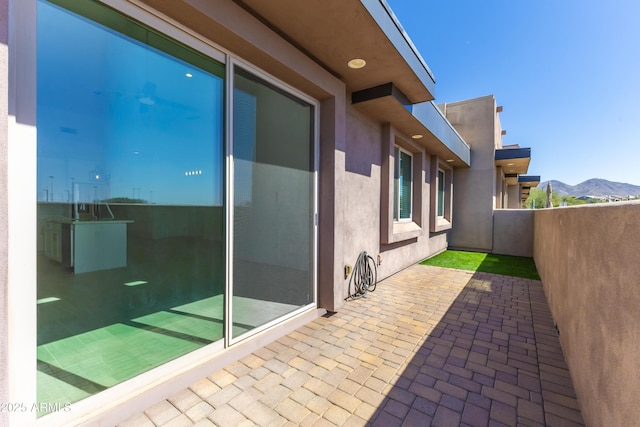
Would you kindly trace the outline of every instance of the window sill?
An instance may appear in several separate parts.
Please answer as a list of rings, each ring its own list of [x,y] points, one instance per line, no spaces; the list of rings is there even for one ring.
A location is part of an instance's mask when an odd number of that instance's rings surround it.
[[[423,234],[423,230],[419,225],[414,222],[407,221],[407,222],[393,222],[391,241],[387,243],[393,243],[411,239],[415,238]]]
[[[441,217],[436,218],[436,222],[432,228],[431,232],[440,232],[448,230],[452,228],[452,226],[451,222],[447,220],[448,219]]]

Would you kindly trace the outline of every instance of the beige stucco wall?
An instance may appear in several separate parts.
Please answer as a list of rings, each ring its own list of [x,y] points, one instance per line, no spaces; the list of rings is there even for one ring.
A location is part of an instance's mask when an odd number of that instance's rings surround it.
[[[344,226],[336,230],[344,248],[342,264],[354,265],[360,252],[365,251],[375,257],[379,251],[380,233],[380,181],[381,147],[381,125],[366,119],[348,106],[346,124],[345,179],[343,184],[346,198],[344,204],[340,206],[344,220]],[[343,284],[343,293],[346,298],[348,282],[343,275],[339,283]],[[337,263],[336,268],[341,267]]]
[[[494,211],[493,216],[493,253],[516,256],[533,257],[533,222],[534,210],[499,209]]]
[[[519,209],[521,206],[520,189],[520,185],[509,185],[507,190],[508,200],[507,209]]]
[[[554,319],[559,329],[561,342],[586,424],[593,426],[626,426],[637,425],[640,418],[640,362],[640,323],[639,318],[640,296],[640,263],[637,258],[640,247],[640,203],[611,204],[537,210],[534,216],[534,257]]]
[[[461,168],[456,170],[453,177],[454,187],[453,215],[454,223],[450,236],[450,248],[491,251],[492,247],[492,214],[496,201],[496,192],[497,180],[495,166],[495,153],[497,129],[499,125],[494,96],[487,96],[479,98],[445,105],[446,116],[458,132],[471,147],[471,168]]]
[[[388,244],[382,243],[381,232],[381,221],[385,221],[390,208],[380,201],[387,198],[383,194],[386,184],[382,174],[383,144],[393,144],[395,138],[404,139],[407,143],[411,143],[411,137],[396,134],[393,130],[389,132],[388,126],[370,119],[349,105],[346,116],[346,138],[344,191],[347,199],[341,209],[344,220],[344,227],[335,231],[343,240],[341,244],[344,249],[344,264],[354,265],[360,252],[365,251],[377,260],[379,254],[382,261],[378,268],[378,279],[386,277],[447,248],[447,233],[429,233],[430,167],[432,156],[424,147],[415,146],[421,153],[414,153],[413,166],[423,165],[416,175],[421,179],[414,179],[415,191],[421,192],[422,206],[414,206],[421,228],[416,237]],[[343,279],[344,291],[348,289],[348,279]]]

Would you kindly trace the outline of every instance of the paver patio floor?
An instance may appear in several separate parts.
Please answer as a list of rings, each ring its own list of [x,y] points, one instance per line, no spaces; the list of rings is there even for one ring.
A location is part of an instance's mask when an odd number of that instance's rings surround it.
[[[426,426],[430,425],[445,426],[565,426],[584,425],[540,281],[419,265],[415,265],[377,284],[377,290],[363,298],[347,302],[339,312],[318,319],[196,383],[172,397],[149,408],[120,426],[275,426],[290,425],[313,426]]]

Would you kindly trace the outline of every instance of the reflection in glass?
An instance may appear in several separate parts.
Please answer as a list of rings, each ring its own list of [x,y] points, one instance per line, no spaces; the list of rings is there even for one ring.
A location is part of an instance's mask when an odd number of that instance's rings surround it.
[[[444,213],[445,185],[445,174],[443,170],[438,170],[437,175],[438,190],[437,197],[437,217],[444,217]]]
[[[224,252],[223,247],[223,131],[224,67],[177,42],[167,39],[95,2],[54,1],[79,8],[92,19],[84,18],[44,0],[38,2],[37,90],[38,164],[38,400],[42,402],[74,402],[223,337]]]
[[[233,260],[232,337],[237,337],[272,320],[292,312],[313,302],[314,188],[314,171],[313,106],[298,99],[238,68],[234,72],[233,145],[234,155]]]

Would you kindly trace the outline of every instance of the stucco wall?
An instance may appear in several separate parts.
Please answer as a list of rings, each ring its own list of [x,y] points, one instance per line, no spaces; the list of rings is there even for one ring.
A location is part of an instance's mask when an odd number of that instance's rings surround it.
[[[344,263],[353,265],[361,251],[365,251],[375,257],[379,251],[380,237],[380,191],[381,137],[381,126],[358,114],[350,107],[347,114],[347,142],[345,156],[345,185],[346,203],[342,206],[344,217],[344,227],[341,232],[344,248]]]
[[[454,222],[450,235],[450,245],[452,249],[464,249],[486,251],[491,251],[492,245],[492,230],[493,192],[494,170],[486,170],[460,169],[455,171],[454,176],[453,214]]]
[[[534,213],[534,257],[554,319],[559,329],[561,342],[586,424],[594,426],[625,426],[636,425],[640,419],[640,362],[640,324],[639,320],[640,294],[640,263],[637,258],[640,247],[640,202],[538,210]]]
[[[508,209],[519,209],[521,206],[520,189],[520,185],[509,185],[507,190],[508,198]]]
[[[420,184],[422,202],[419,210],[421,230],[418,236],[390,244],[381,244],[381,221],[385,220],[386,207],[381,206],[383,179],[381,169],[383,145],[390,142],[383,139],[388,136],[383,130],[383,125],[368,118],[348,105],[346,117],[346,138],[344,191],[347,199],[341,209],[341,214],[344,219],[344,226],[337,230],[337,234],[341,236],[344,249],[344,264],[354,265],[360,252],[365,251],[376,259],[379,253],[383,262],[378,267],[378,279],[387,277],[421,260],[446,249],[448,242],[446,233],[429,233],[430,168],[431,154],[423,148],[424,159],[420,162],[418,154],[414,153],[414,166],[422,164],[420,180],[414,180],[414,186]],[[343,285],[346,292],[349,279],[344,279]],[[407,141],[411,141],[411,137],[405,136]]]
[[[494,96],[486,96],[470,100],[446,104],[446,116],[458,132],[471,147],[471,168],[467,169],[462,168],[455,171],[454,176],[453,227],[450,234],[450,248],[489,251],[492,247],[492,212],[496,203],[495,192],[497,180],[495,166],[496,129],[499,125]]]
[[[494,211],[493,216],[493,253],[516,256],[533,257],[533,222],[534,210],[499,209]]]

